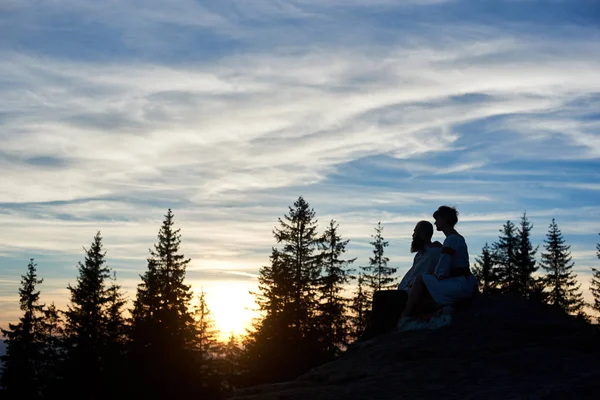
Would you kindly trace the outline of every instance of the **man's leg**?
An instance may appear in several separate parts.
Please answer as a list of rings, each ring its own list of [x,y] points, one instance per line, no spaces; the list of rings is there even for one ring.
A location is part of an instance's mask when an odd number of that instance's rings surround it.
[[[435,304],[424,283],[421,275],[418,275],[409,294],[407,303],[405,308],[400,317],[408,317],[417,312],[423,312],[424,310],[428,310],[435,306]]]

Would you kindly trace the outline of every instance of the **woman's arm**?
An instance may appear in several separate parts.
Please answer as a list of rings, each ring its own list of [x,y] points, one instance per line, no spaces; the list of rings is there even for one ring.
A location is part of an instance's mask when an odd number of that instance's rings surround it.
[[[456,252],[457,244],[455,238],[451,236],[445,239],[443,246],[441,250],[441,254],[438,262],[436,266],[434,275],[439,279],[444,279],[450,276],[450,270],[452,266],[452,260]]]

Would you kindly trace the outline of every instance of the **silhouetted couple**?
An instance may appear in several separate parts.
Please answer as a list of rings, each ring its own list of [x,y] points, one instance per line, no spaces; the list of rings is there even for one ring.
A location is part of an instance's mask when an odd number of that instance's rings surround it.
[[[443,232],[446,237],[442,246],[438,241],[432,243],[433,227],[429,221],[420,221],[415,227],[411,244],[411,252],[416,253],[411,267],[398,286],[398,290],[379,291],[374,293],[370,320],[361,339],[365,340],[379,334],[392,331],[397,327],[401,331],[413,322],[428,322],[434,312],[444,306],[452,305],[460,301],[471,299],[478,286],[478,282],[470,272],[468,249],[464,238],[454,228],[458,220],[458,212],[454,207],[442,206],[433,213],[436,229]]]

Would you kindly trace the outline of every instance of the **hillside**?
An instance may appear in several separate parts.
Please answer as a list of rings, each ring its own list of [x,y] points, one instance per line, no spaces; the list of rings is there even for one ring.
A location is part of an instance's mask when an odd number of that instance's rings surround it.
[[[546,400],[568,398],[598,398],[597,383],[600,379],[600,330],[550,307],[522,299],[494,294],[482,296],[469,308],[456,313],[452,326],[436,330],[388,334],[371,340],[352,348],[337,360],[314,369],[294,381],[242,389],[230,398],[241,400],[268,399],[405,399],[428,398],[461,399],[493,399],[522,398]]]

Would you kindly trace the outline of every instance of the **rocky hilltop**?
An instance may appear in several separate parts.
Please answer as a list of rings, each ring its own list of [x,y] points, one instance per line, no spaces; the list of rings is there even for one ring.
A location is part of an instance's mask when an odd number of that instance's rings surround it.
[[[311,370],[294,381],[247,388],[238,391],[229,398],[242,400],[267,399],[345,399],[419,399],[424,398],[447,399],[600,399],[600,330],[549,306],[514,297],[493,294],[479,296],[471,306],[457,312],[453,317],[452,325],[441,329],[387,334],[352,347],[338,359]]]

